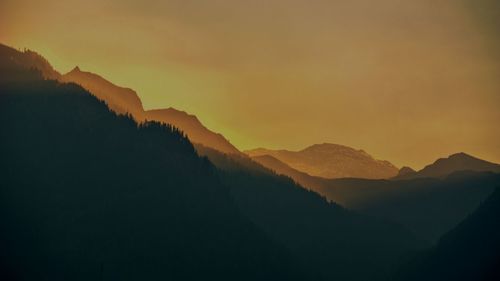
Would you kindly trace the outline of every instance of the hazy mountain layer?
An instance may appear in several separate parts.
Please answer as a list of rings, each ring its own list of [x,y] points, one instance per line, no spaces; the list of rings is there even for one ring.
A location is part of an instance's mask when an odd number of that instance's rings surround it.
[[[429,177],[432,178],[442,178],[448,176],[454,172],[463,171],[495,172],[500,173],[500,165],[498,164],[489,162],[472,156],[465,153],[457,153],[445,158],[440,158],[433,163],[416,172],[406,171],[408,173],[400,174],[395,178],[400,179],[423,178]]]
[[[105,101],[110,109],[120,114],[130,113],[136,120],[141,121],[144,119],[144,111],[141,100],[139,98],[136,92],[131,89],[117,86],[98,75],[88,72],[81,71],[77,66],[73,70],[63,75],[60,80],[64,82],[73,82],[78,84],[89,91],[99,99]]]
[[[476,172],[458,172],[443,179],[435,179],[429,178],[397,181],[389,180],[340,179],[328,181],[318,192],[347,207],[361,212],[403,224],[421,238],[433,242],[459,223],[488,197],[496,186],[500,184],[500,174]]]
[[[402,224],[412,231],[421,238],[433,242],[460,222],[482,202],[492,191],[495,186],[500,184],[500,175],[489,172],[457,172],[443,179],[437,178],[419,178],[408,180],[377,180],[348,178],[344,179],[327,179],[311,176],[290,167],[272,156],[265,155],[251,158],[279,174],[287,175],[302,185],[349,209],[353,209],[368,215],[375,216]]]
[[[144,113],[145,120],[153,120],[170,124],[180,129],[185,133],[186,133],[190,140],[195,143],[199,143],[225,153],[232,154],[240,154],[242,153],[220,134],[215,133],[209,130],[200,122],[196,116],[186,113],[186,112],[177,110],[173,108],[166,109],[149,110]]]
[[[208,148],[197,147],[198,152],[207,156],[215,165],[221,169],[219,173],[224,183],[228,185],[240,209],[256,224],[277,241],[285,245],[306,267],[327,280],[381,280],[387,277],[389,270],[402,255],[423,245],[410,232],[398,225],[347,210],[334,203],[329,202],[316,193],[305,189],[286,177],[278,176],[249,158],[224,154]]]
[[[377,160],[362,150],[356,150],[346,146],[326,143],[324,144],[316,144],[299,151],[257,149],[246,151],[250,157],[265,155],[270,155],[295,169],[306,173],[313,176],[317,176],[327,178],[343,178],[348,177],[378,179],[381,178],[390,178],[398,175],[398,169],[388,161]]]
[[[6,61],[0,64],[0,73],[2,73],[0,80],[4,79],[12,81],[17,74],[21,80],[26,77],[25,72],[31,68],[38,69],[44,78],[58,80],[62,82],[73,82],[79,84],[108,105],[108,107],[117,113],[122,114],[130,113],[139,123],[146,120],[163,122],[174,125],[186,133],[191,141],[196,143],[200,143],[226,153],[241,153],[231,143],[220,134],[214,132],[208,129],[194,116],[184,112],[171,108],[167,109],[153,110],[145,112],[142,106],[142,103],[136,92],[131,89],[118,86],[110,82],[98,75],[90,72],[81,71],[77,66],[71,71],[63,75],[54,70],[48,61],[37,53],[30,51],[21,52],[7,46],[0,44],[0,62]],[[10,70],[3,70],[4,65],[10,65]],[[17,72],[12,69],[15,65],[19,68]]]

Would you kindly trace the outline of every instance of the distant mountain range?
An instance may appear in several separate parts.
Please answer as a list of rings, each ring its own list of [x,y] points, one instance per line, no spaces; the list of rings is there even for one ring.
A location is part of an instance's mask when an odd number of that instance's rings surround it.
[[[279,150],[271,150],[262,148],[245,151],[250,157],[268,155],[274,157],[292,168],[306,173],[312,176],[327,178],[344,178],[348,177],[355,178],[366,178],[373,179],[390,178],[396,176],[399,170],[394,165],[387,161],[377,160],[364,151],[351,148],[343,145],[326,143],[322,144],[316,144],[299,151]]]
[[[445,158],[440,158],[433,163],[426,166],[421,170],[417,171],[413,171],[408,169],[404,170],[402,169],[395,179],[403,179],[426,178],[443,178],[455,172],[460,171],[496,172],[500,174],[500,165],[498,164],[489,162],[472,156],[465,153],[457,153]]]
[[[462,171],[493,172],[500,172],[500,165],[483,160],[464,153],[453,154],[446,158],[441,158],[418,171],[406,166],[398,170],[394,165],[387,161],[377,160],[364,151],[341,145],[324,143],[325,144],[316,144],[299,151],[279,150],[272,150],[260,148],[244,152],[256,161],[278,173],[290,176],[298,182],[313,189],[315,179],[308,176],[332,179],[339,178],[389,179],[391,178],[396,180],[422,178],[443,178],[455,172]]]
[[[22,52],[5,45],[0,44],[0,55],[4,58],[24,69],[34,68],[39,70],[44,78],[57,80],[63,82],[72,82],[80,85],[89,91],[98,98],[106,103],[110,109],[120,114],[131,114],[139,123],[147,120],[163,122],[171,124],[182,130],[192,142],[202,144],[206,146],[211,147],[225,153],[234,154],[242,153],[235,147],[223,136],[208,129],[194,116],[182,111],[177,110],[173,108],[144,111],[142,103],[136,92],[131,89],[118,86],[98,75],[87,71],[83,71],[78,67],[63,75],[56,71],[47,60],[37,53],[29,50]],[[4,74],[12,75],[12,70]],[[19,77],[26,77],[22,75]]]
[[[484,167],[484,171],[474,171],[467,166],[456,166],[457,170],[446,176],[437,178],[423,177],[383,180],[385,179],[365,179],[351,178],[329,179],[312,176],[291,167],[270,155],[254,156],[255,161],[279,174],[287,175],[302,185],[349,209],[403,224],[419,236],[431,242],[435,242],[438,238],[457,224],[484,200],[500,182],[500,174],[493,173],[495,165]],[[453,160],[458,157],[449,157]],[[433,169],[430,164],[428,169]],[[409,174],[413,172],[408,169]]]

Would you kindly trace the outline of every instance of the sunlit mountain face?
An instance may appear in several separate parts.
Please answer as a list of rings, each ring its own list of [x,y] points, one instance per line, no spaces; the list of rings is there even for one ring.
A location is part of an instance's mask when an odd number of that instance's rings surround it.
[[[500,214],[498,206],[500,187],[500,132],[497,125],[500,120],[500,2],[492,0],[465,0],[243,1],[160,1],[0,0],[0,273],[0,280],[300,280],[351,281],[468,280],[498,281],[500,276]]]
[[[305,172],[311,175],[326,178],[344,178],[351,177],[376,179],[391,178],[397,174],[398,170],[394,165],[387,161],[377,160],[362,150],[357,150],[341,145],[323,143],[325,144],[316,144],[299,151],[276,150],[258,149],[246,151],[249,156],[254,157],[269,155],[278,159],[286,163],[292,167]]]

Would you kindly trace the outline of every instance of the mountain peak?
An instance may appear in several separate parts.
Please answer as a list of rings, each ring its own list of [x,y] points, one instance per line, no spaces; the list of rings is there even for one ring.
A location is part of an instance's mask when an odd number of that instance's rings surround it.
[[[468,154],[463,152],[458,152],[460,153],[451,154],[453,155],[448,156],[448,159],[479,159]]]
[[[500,173],[500,165],[483,160],[462,152],[450,155],[446,158],[440,158],[433,163],[425,167],[421,170],[416,173],[411,174],[407,174],[405,178],[429,177],[442,178],[447,176],[455,172],[463,171],[492,172]]]
[[[268,154],[274,157],[294,169],[308,174],[312,176],[327,178],[357,177],[362,178],[372,178],[376,179],[383,178],[390,178],[397,175],[398,169],[388,161],[377,160],[363,150],[356,149],[342,145],[329,143],[313,144],[299,151],[256,149],[245,152],[252,157]]]
[[[348,149],[352,149],[352,148],[342,145],[330,143],[328,143],[324,142],[326,143],[314,144],[309,146],[302,150],[315,149],[341,149],[343,148]]]
[[[183,110],[180,110],[172,107],[169,107],[164,110],[171,113],[169,114],[173,114],[177,116],[176,117],[182,118],[183,117],[193,121],[194,122],[200,122],[196,115],[191,114]]]
[[[403,166],[399,171],[397,177],[405,176],[414,174],[415,172],[416,174],[416,171],[410,167],[406,166]]]
[[[63,75],[60,80],[64,82],[72,82],[78,84],[89,91],[98,98],[106,102],[109,108],[119,114],[132,114],[137,121],[141,121],[143,118],[143,108],[142,103],[137,93],[131,89],[118,86],[109,81],[97,74],[91,72],[83,71],[76,65],[71,71]]]
[[[66,76],[68,75],[82,73],[81,68],[80,70],[79,66],[75,66],[72,70],[65,74]]]
[[[433,164],[427,166],[429,166],[438,164],[447,164],[456,163],[454,164],[460,163],[464,164],[473,163],[490,163],[486,161],[473,156],[469,154],[462,152],[458,152],[460,153],[455,153],[450,155],[446,158],[440,158],[436,160]],[[495,163],[491,163],[489,164],[493,164]]]

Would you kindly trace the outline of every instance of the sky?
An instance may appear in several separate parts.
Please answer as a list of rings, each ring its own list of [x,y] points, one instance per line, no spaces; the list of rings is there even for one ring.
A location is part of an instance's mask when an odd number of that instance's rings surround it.
[[[116,84],[137,90],[146,109],[173,107],[196,115],[208,128],[221,133],[241,150],[259,147],[299,150],[315,143],[337,143],[365,150],[376,158],[389,160],[398,166],[407,165],[418,169],[438,158],[462,151],[490,161],[500,162],[500,2],[495,0],[273,0],[155,0],[143,1],[121,0],[44,0],[0,0],[0,42],[18,48],[29,48],[45,56],[58,71],[65,73],[78,65],[82,70],[97,73]]]

